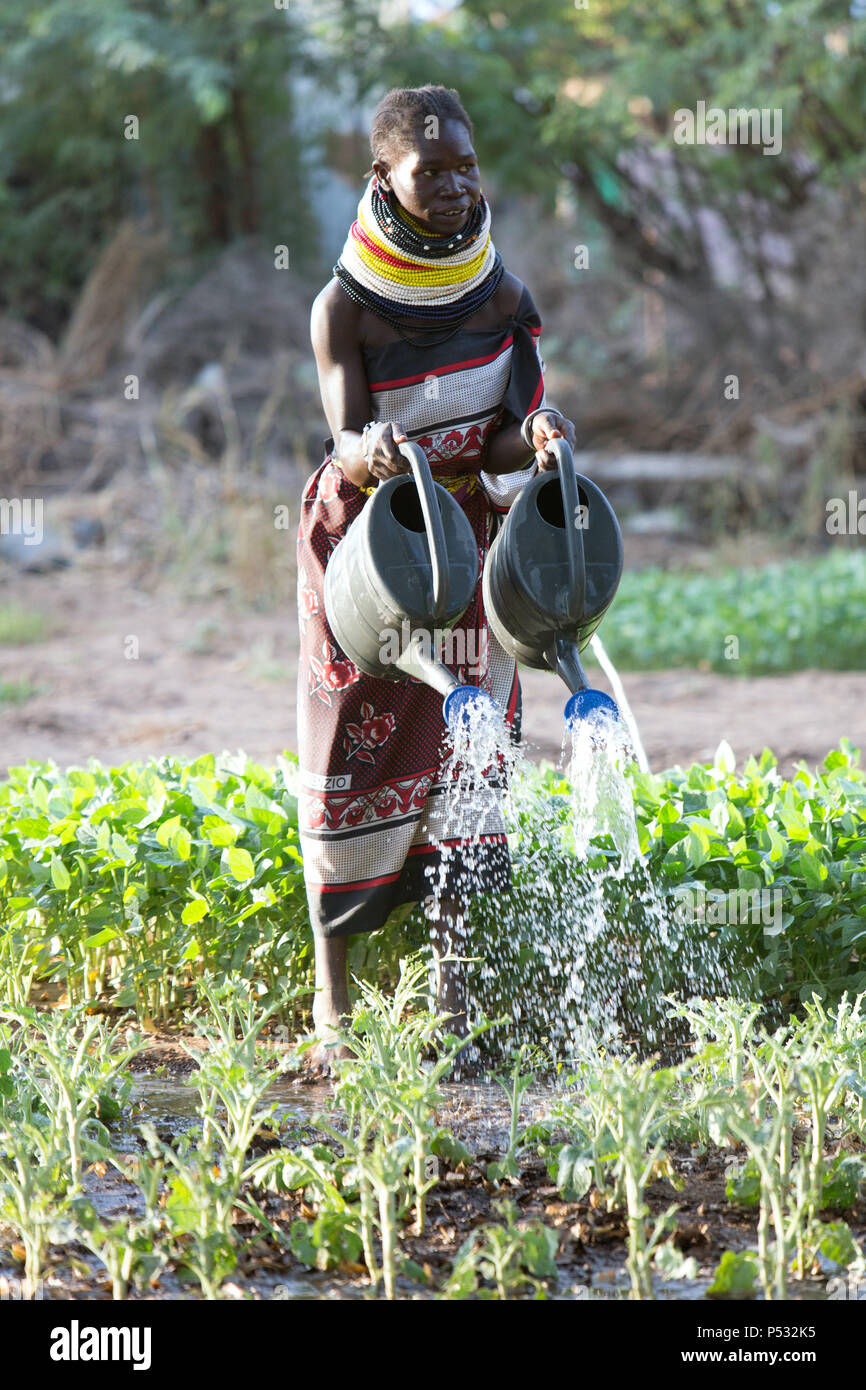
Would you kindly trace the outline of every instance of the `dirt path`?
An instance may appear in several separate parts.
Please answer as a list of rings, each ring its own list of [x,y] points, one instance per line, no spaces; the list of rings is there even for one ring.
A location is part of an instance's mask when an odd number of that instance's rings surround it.
[[[167,753],[189,757],[203,752],[241,749],[265,763],[281,750],[295,748],[296,621],[294,611],[262,613],[235,610],[225,597],[196,603],[137,591],[111,571],[76,567],[58,574],[18,577],[0,590],[0,597],[50,615],[56,633],[32,645],[0,647],[0,682],[28,681],[38,692],[21,703],[0,703],[0,768],[49,757],[62,766],[84,763],[91,755],[109,763]],[[800,758],[814,765],[845,735],[858,747],[866,747],[866,673],[799,673],[789,676],[733,678],[687,670],[624,675],[624,682],[653,770],[710,758],[723,737],[731,744],[739,762],[769,744],[788,773]],[[561,714],[568,693],[553,675],[529,671],[524,674],[524,730],[529,753],[557,761],[560,754]]]

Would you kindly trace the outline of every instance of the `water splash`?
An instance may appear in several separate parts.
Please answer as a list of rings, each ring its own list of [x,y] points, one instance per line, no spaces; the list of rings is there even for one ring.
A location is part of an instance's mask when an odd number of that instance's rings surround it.
[[[564,788],[551,794],[521,747],[513,743],[499,710],[469,703],[452,729],[453,750],[446,773],[449,789],[444,823],[434,840],[440,852],[426,906],[430,921],[441,920],[447,899],[451,905],[447,937],[454,955],[477,958],[469,968],[468,1020],[498,1016],[508,1019],[489,1039],[503,1053],[530,1039],[561,1061],[577,1057],[588,1034],[611,1051],[637,1044],[641,1052],[665,1045],[669,1032],[660,996],[674,986],[686,994],[732,992],[720,945],[698,935],[672,911],[641,852],[629,771],[635,758],[626,727],[603,710],[573,723],[563,737]],[[479,880],[491,885],[488,892],[474,892]]]
[[[641,857],[630,784],[626,776],[626,767],[636,759],[626,726],[607,710],[599,709],[587,717],[575,720],[564,732],[563,747],[568,758],[567,777],[571,790],[574,849],[579,858],[587,859],[593,838],[609,834],[619,854],[623,867],[626,871]]]

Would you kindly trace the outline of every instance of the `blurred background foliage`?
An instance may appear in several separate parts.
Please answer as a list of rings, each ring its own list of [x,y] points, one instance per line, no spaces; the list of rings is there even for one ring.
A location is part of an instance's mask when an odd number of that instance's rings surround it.
[[[232,588],[261,606],[283,591],[272,514],[322,460],[325,430],[309,339],[309,307],[339,253],[369,169],[368,123],[388,87],[438,82],[456,87],[473,120],[484,188],[494,208],[494,238],[509,267],[529,285],[542,314],[549,395],[578,422],[579,466],[603,485],[628,531],[629,565],[699,565],[703,547],[756,531],[748,563],[777,558],[788,548],[828,549],[824,499],[847,494],[866,470],[866,352],[864,348],[866,0],[577,0],[185,0],[0,0],[0,491],[19,484],[46,498],[58,525],[69,525],[75,497],[90,499],[75,524],[108,526],[123,553],[203,594],[189,562],[233,566]],[[675,112],[713,107],[781,112],[781,150],[770,156],[758,144],[677,144]],[[123,391],[135,380],[135,410]]]
[[[252,0],[79,0],[74,4],[1,1],[0,16],[4,74],[0,131],[0,281],[7,310],[51,331],[60,327],[106,237],[121,218],[132,216],[168,233],[171,259],[216,250],[242,235],[289,243],[302,270],[317,262],[306,182],[308,172],[328,155],[328,119],[312,134],[307,114],[299,111],[299,80],[307,82],[302,105],[321,103],[344,133],[347,113],[358,112],[359,157],[350,174],[358,184],[364,171],[363,116],[387,87],[441,80],[457,87],[474,121],[481,165],[504,193],[537,196],[539,213],[552,214],[565,185],[602,229],[621,268],[681,303],[685,294],[726,306],[731,328],[767,334],[772,329],[770,305],[751,316],[736,305],[757,278],[772,298],[772,250],[764,233],[829,195],[863,195],[866,5],[834,0],[788,0],[783,4],[722,0],[595,0],[583,10],[569,0],[505,0],[500,11],[474,0],[418,18],[412,8],[346,0],[281,8]],[[701,101],[725,108],[767,107],[784,111],[784,147],[772,157],[754,145],[678,145],[672,141],[673,112]],[[749,268],[734,284],[718,285],[702,225],[711,211]],[[129,115],[139,118],[139,139],[123,138]]]

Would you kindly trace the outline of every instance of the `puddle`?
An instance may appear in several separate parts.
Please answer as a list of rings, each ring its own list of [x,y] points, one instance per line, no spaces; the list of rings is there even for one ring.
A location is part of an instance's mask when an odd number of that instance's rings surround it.
[[[199,1098],[197,1089],[190,1079],[136,1072],[129,1102],[129,1121],[134,1125],[144,1121],[163,1125],[181,1132],[197,1121]],[[280,1119],[296,1116],[300,1120],[309,1121],[310,1115],[322,1111],[327,1104],[332,1091],[327,1083],[301,1086],[294,1084],[290,1078],[280,1077],[274,1081],[263,1103],[263,1107],[274,1100],[279,1102],[276,1112]]]

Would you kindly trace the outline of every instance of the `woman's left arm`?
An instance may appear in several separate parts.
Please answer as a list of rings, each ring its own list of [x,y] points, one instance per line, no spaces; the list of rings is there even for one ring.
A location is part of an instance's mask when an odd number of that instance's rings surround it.
[[[540,469],[546,470],[556,466],[554,457],[545,451],[547,439],[564,436],[572,447],[575,439],[575,425],[553,407],[539,409],[532,421],[532,449],[528,447],[522,433],[525,422],[514,418],[518,411],[526,407],[510,400],[512,385],[510,380],[506,397],[509,407],[508,413],[512,422],[491,434],[486,443],[483,471],[491,475],[506,474],[527,470],[535,460]],[[543,370],[538,337],[541,330],[541,319],[530,292],[515,275],[505,271],[501,291],[503,312],[508,312],[510,321],[517,327],[517,315],[523,310],[524,317],[520,321],[521,327],[528,327],[535,339],[535,351],[539,367]]]
[[[556,467],[555,456],[546,449],[547,440],[563,436],[573,448],[575,440],[575,427],[573,422],[552,409],[535,414],[532,424],[533,450],[528,450],[521,433],[522,423],[511,424],[492,436],[488,443],[483,471],[493,474],[505,474],[528,468],[535,458],[541,471],[548,471]]]

